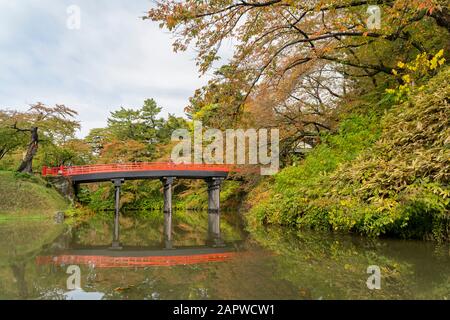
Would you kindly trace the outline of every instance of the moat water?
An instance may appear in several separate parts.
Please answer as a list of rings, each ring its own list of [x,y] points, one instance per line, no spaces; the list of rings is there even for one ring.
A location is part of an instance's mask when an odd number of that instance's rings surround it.
[[[376,239],[312,232],[296,232],[280,228],[245,230],[237,213],[227,212],[222,213],[221,231],[225,246],[209,247],[207,240],[207,212],[183,212],[174,214],[173,250],[164,249],[163,225],[164,221],[162,213],[156,212],[141,213],[127,212],[120,219],[120,234],[121,250],[111,250],[113,218],[111,213],[101,213],[82,222],[70,222],[58,223],[53,220],[8,220],[0,222],[0,299],[450,299],[450,245],[423,241]]]

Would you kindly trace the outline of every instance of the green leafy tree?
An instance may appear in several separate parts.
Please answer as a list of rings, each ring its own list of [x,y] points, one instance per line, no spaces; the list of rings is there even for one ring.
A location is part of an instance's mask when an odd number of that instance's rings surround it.
[[[157,117],[161,110],[153,99],[144,100],[144,105],[139,109],[135,110],[121,107],[118,111],[112,112],[110,118],[108,118],[108,127],[113,135],[119,139],[129,139],[143,142],[152,143],[156,141],[158,129],[163,125],[163,119]]]
[[[158,116],[162,110],[153,99],[146,99],[141,109],[128,109],[123,107],[116,111],[112,112],[108,122],[108,128],[104,129],[96,129],[87,137],[96,150],[103,149],[103,155],[108,154],[108,158],[114,158],[115,150],[121,154],[120,159],[148,160],[159,157],[157,146],[169,142],[173,130],[187,125],[185,120],[169,114],[168,120]],[[133,146],[133,155],[129,157],[124,155],[125,150],[119,146],[120,142]],[[104,148],[108,148],[107,152]]]
[[[92,155],[95,157],[100,155],[102,151],[107,143],[111,142],[112,136],[111,130],[108,128],[95,128],[90,130],[89,134],[85,137],[84,141],[90,146]]]
[[[27,173],[33,173],[33,161],[38,151],[38,147],[42,141],[44,143],[49,143],[57,145],[65,142],[74,137],[76,130],[80,127],[78,122],[74,118],[77,114],[77,112],[63,105],[47,106],[39,102],[30,106],[29,110],[25,112],[13,111],[9,111],[9,117],[3,121],[2,127],[9,132],[8,138],[22,140],[24,135],[28,141],[26,148],[26,153],[17,171]]]
[[[17,130],[12,127],[11,121],[12,117],[12,113],[8,111],[0,111],[0,160],[6,156],[6,155],[11,153],[15,151],[26,144],[26,135],[22,134],[17,134]]]

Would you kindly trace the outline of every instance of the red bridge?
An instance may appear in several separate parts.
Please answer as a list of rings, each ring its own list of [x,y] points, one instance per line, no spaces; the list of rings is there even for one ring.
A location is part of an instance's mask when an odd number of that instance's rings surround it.
[[[113,247],[120,248],[119,239],[119,226],[120,192],[121,187],[125,180],[148,179],[160,179],[163,185],[165,224],[164,228],[166,247],[170,247],[172,240],[172,187],[174,179],[178,178],[187,179],[204,179],[208,186],[208,213],[209,239],[213,244],[220,245],[222,242],[220,238],[220,187],[222,182],[228,175],[233,166],[225,165],[193,164],[157,163],[143,163],[107,164],[102,164],[83,166],[63,166],[51,168],[43,167],[42,172],[42,176],[46,177],[51,176],[60,176],[67,177],[74,185],[76,194],[78,189],[78,185],[82,183],[92,183],[110,181],[115,185],[115,213],[114,224]]]
[[[67,255],[55,256],[40,256],[36,257],[36,263],[39,265],[51,264],[58,265],[64,264],[65,265],[71,264],[82,265],[94,265],[99,268],[117,268],[138,267],[161,266],[191,265],[196,264],[219,262],[229,261],[237,255],[237,253],[231,252],[225,252],[223,253],[214,253],[194,255],[176,256],[165,256],[127,257],[99,256]]]
[[[75,183],[85,183],[107,181],[114,179],[156,179],[166,177],[175,177],[193,179],[202,179],[214,177],[220,177],[225,178],[231,170],[233,166],[225,165],[195,164],[178,164],[167,162],[141,162],[135,163],[100,164],[81,166],[63,166],[50,168],[43,167],[42,172],[42,176],[62,176],[69,177]]]

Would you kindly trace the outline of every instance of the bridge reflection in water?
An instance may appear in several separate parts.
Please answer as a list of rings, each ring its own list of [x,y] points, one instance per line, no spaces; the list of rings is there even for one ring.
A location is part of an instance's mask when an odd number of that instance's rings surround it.
[[[124,249],[120,251],[113,251],[106,249],[87,248],[83,249],[68,250],[55,255],[49,255],[39,256],[35,259],[38,265],[86,265],[98,268],[116,268],[139,267],[164,266],[189,265],[205,263],[222,262],[231,260],[240,254],[234,247],[213,248],[209,247],[188,247],[170,251],[166,250],[150,250],[146,248],[140,248]]]
[[[36,257],[36,265],[43,265],[65,266],[69,265],[84,265],[97,268],[115,268],[163,266],[190,265],[206,263],[223,262],[231,260],[244,252],[244,240],[240,240],[228,242],[222,241],[222,245],[211,244],[206,238],[206,244],[201,246],[201,243],[184,246],[173,245],[172,240],[169,241],[166,233],[168,229],[167,223],[172,223],[164,218],[164,227],[162,232],[164,235],[162,243],[148,246],[138,245],[122,245],[118,251],[116,247],[112,247],[105,244],[99,245],[92,244],[86,245],[77,243],[78,235],[77,228],[73,229],[69,229],[58,237],[51,245],[42,251],[40,255]]]
[[[202,179],[207,183],[208,189],[208,241],[217,246],[223,245],[220,232],[220,188],[223,180],[227,178],[232,169],[231,165],[187,164],[180,164],[159,162],[151,163],[141,162],[143,163],[127,163],[101,164],[82,166],[71,166],[67,167],[63,166],[51,168],[43,167],[42,172],[42,177],[52,177],[59,176],[64,177],[70,181],[74,186],[75,191],[79,189],[79,185],[83,183],[95,183],[107,181],[112,182],[115,188],[115,205],[114,228],[112,248],[121,249],[119,236],[120,232],[119,216],[120,212],[120,199],[121,187],[126,180],[150,179],[160,179],[163,185],[164,212],[165,222],[165,231],[166,247],[170,246],[172,239],[172,198],[173,186],[175,179]]]

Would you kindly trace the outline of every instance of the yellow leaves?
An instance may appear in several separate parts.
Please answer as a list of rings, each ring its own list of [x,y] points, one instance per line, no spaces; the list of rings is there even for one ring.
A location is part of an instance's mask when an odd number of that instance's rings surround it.
[[[438,64],[437,60],[434,58],[433,58],[430,63],[430,69],[433,70],[437,68]]]
[[[283,0],[282,3],[283,4],[291,6],[294,6],[296,4],[297,0]]]
[[[430,75],[434,74],[436,69],[444,65],[447,59],[443,58],[444,52],[443,48],[430,58],[427,52],[423,52],[417,55],[413,61],[409,62],[398,61],[396,65],[397,69],[392,69],[392,74],[397,77],[400,77],[403,83],[396,88],[386,89],[386,93],[396,95],[396,100],[400,101],[404,100],[415,87],[416,84]],[[421,86],[415,89],[421,91],[425,88]]]
[[[445,63],[446,59],[445,58],[441,58],[443,55],[443,49],[441,49],[430,61],[430,69],[433,70],[440,66],[441,66]]]
[[[409,74],[405,74],[407,75],[402,76],[402,80],[406,83],[410,83],[411,81],[411,76]]]
[[[400,85],[399,88],[400,92],[406,92],[404,91],[409,92],[410,90],[410,88],[406,85],[408,84],[403,84],[405,85]]]
[[[426,59],[427,55],[427,52],[424,52],[422,53],[418,55],[417,55],[415,60],[418,61]]]

